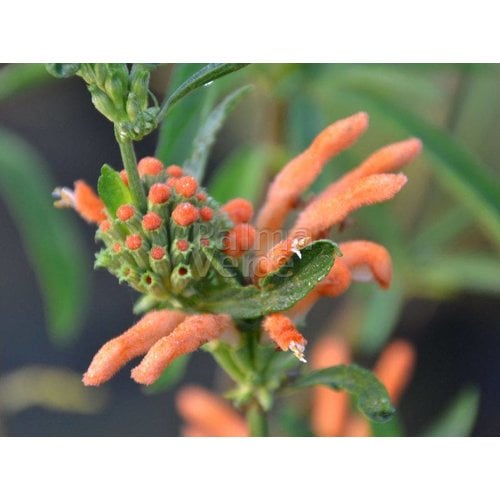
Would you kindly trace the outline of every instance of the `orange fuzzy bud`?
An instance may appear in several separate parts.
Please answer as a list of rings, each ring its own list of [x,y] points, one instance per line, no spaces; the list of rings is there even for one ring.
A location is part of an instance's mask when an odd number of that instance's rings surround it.
[[[399,401],[403,392],[410,380],[414,369],[416,358],[415,350],[411,344],[404,340],[393,340],[382,352],[375,366],[374,371],[375,374],[385,386],[392,401],[395,405]]]
[[[128,180],[128,176],[126,170],[125,171],[124,169],[119,172],[120,176],[121,179],[123,183],[124,183],[127,187],[129,183]]]
[[[109,220],[106,219],[99,224],[99,230],[104,233],[108,232],[111,228],[111,224]]]
[[[188,241],[184,239],[182,239],[177,241],[176,245],[178,249],[179,250],[183,252],[187,251],[189,249],[189,245],[190,246]]]
[[[172,177],[179,177],[183,176],[183,170],[180,166],[174,165],[172,165],[166,168],[166,170],[167,174]]]
[[[265,203],[258,216],[256,225],[258,229],[276,230],[281,227],[289,211],[293,208],[303,192],[308,189],[320,173],[327,161],[354,143],[368,127],[368,115],[364,113],[358,113],[349,117],[334,123],[321,132],[306,150],[287,164],[276,177],[268,191]]]
[[[162,204],[166,202],[170,197],[171,192],[169,187],[166,184],[157,183],[152,185],[149,191],[148,198],[151,203],[156,204]]]
[[[241,198],[236,198],[226,203],[221,209],[222,211],[226,212],[232,222],[236,224],[249,222],[253,216],[253,206],[251,202],[245,199]]]
[[[353,211],[363,206],[386,201],[394,197],[407,182],[407,178],[402,174],[378,174],[362,178],[347,189],[341,192],[335,198],[323,198],[321,195],[310,203],[300,214],[291,232],[292,236],[306,232],[314,239],[322,235],[336,224],[342,221]]]
[[[172,218],[178,225],[183,226],[187,226],[197,221],[199,216],[199,210],[195,206],[188,202],[184,202],[176,206],[172,213]]]
[[[178,325],[175,329],[168,337],[164,337],[154,344],[142,361],[136,368],[132,370],[132,377],[136,382],[149,385],[159,378],[163,371],[173,360],[182,355],[194,351],[204,344],[219,337],[230,326],[230,320],[229,316],[223,315],[202,314],[189,316],[185,321]]]
[[[141,247],[142,243],[142,240],[139,234],[133,234],[128,236],[127,237],[125,243],[125,244],[129,250],[133,250],[131,251],[137,250]]]
[[[78,214],[88,222],[94,223],[98,224],[106,219],[105,208],[104,204],[94,191],[88,184],[81,180],[79,180],[74,183],[74,207]]]
[[[140,160],[137,165],[138,171],[140,176],[148,175],[153,176],[160,174],[164,167],[162,162],[158,159],[153,157],[145,157]]]
[[[112,248],[115,253],[119,253],[121,251],[122,247],[121,243],[117,242],[115,242],[112,247]]]
[[[267,316],[266,317],[263,322],[263,329],[271,339],[284,351],[290,349],[299,360],[303,362],[306,362],[303,354],[307,341],[296,328],[292,321],[282,313],[274,313]]]
[[[389,253],[383,246],[369,241],[352,241],[341,243],[339,246],[342,253],[341,262],[349,268],[353,280],[358,281],[368,281],[375,279],[382,288],[388,288],[390,284],[392,276],[392,261]]]
[[[345,190],[359,179],[370,175],[386,173],[400,169],[404,166],[409,163],[421,152],[422,144],[420,139],[412,138],[407,140],[391,144],[378,150],[370,156],[358,167],[346,174],[323,191],[320,196],[326,198],[332,198],[338,193]]]
[[[207,199],[207,195],[203,192],[199,192],[198,194],[197,192],[196,198],[200,201],[205,202]]]
[[[118,219],[124,222],[128,220],[133,217],[135,213],[135,209],[133,205],[127,204],[123,205],[122,205],[116,210],[116,215]]]
[[[200,387],[192,386],[188,386],[181,389],[177,395],[176,400],[176,405],[179,413],[188,425],[187,429],[194,429],[194,432],[189,432],[190,435],[221,437],[244,437],[249,435],[248,427],[242,416],[235,410],[223,399]]]
[[[351,283],[351,272],[341,258],[337,257],[334,264],[326,277],[316,286],[315,290],[321,295],[331,297],[337,297],[346,291],[349,287]]]
[[[153,231],[158,229],[161,225],[163,221],[163,219],[157,214],[153,212],[149,212],[143,216],[142,222],[142,226],[145,231]]]
[[[198,184],[195,178],[190,176],[184,176],[177,179],[174,185],[175,189],[178,194],[183,196],[187,198],[191,197],[195,195],[198,187]]]
[[[255,274],[256,277],[262,277],[270,273],[275,271],[285,264],[292,256],[294,254],[300,254],[300,250],[309,244],[312,240],[308,237],[300,237],[298,238],[290,238],[283,240],[270,249],[267,253],[265,257],[259,259],[256,269]]]
[[[171,333],[177,325],[183,321],[185,315],[179,312],[162,310],[148,313],[125,333],[107,342],[94,357],[83,379],[84,385],[100,385],[108,380],[125,364],[132,359],[147,352],[157,340]]]
[[[255,234],[256,232],[254,227],[248,224],[238,224],[228,232],[224,242],[224,251],[228,256],[238,257],[242,255],[247,251],[252,248],[255,240]]]
[[[202,220],[207,222],[213,219],[213,210],[209,207],[202,207],[200,210],[200,215]]]
[[[171,188],[175,188],[175,185],[177,181],[177,178],[173,177],[171,177],[167,179],[166,182],[167,187]]]
[[[164,248],[159,246],[156,246],[152,248],[150,252],[151,257],[155,260],[161,260],[166,254],[166,252]]]
[[[340,436],[342,432],[348,416],[349,408],[349,393],[336,391],[324,386],[316,386],[313,390],[313,398],[311,418],[311,426],[314,432],[318,436]],[[313,369],[317,370],[341,364],[346,364],[350,363],[350,351],[346,342],[340,338],[329,336],[324,336],[316,342],[312,350],[311,357],[311,362]]]
[[[363,416],[359,415],[352,415],[349,419],[347,423],[345,428],[344,435],[350,437],[368,437],[372,435],[371,428],[369,422]]]

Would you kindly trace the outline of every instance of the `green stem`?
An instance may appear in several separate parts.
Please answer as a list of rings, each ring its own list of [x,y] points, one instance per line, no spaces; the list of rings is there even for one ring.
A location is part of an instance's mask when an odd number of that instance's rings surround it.
[[[259,404],[255,400],[247,410],[246,417],[250,432],[251,437],[268,437],[268,428],[266,416],[265,412]]]
[[[127,174],[129,186],[134,204],[144,213],[146,212],[147,206],[146,198],[143,186],[141,182],[137,168],[137,163],[132,140],[128,139],[125,140],[117,139],[120,148],[123,164]]]
[[[233,359],[231,358],[230,353],[226,350],[222,344],[219,344],[214,347],[207,349],[212,355],[218,364],[236,383],[240,384],[244,383],[245,379],[245,375],[235,363]]]

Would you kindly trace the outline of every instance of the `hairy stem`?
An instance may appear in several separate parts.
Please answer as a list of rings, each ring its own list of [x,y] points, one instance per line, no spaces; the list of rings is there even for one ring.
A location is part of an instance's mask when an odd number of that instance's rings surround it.
[[[145,193],[139,177],[136,158],[132,140],[128,139],[124,140],[118,139],[117,138],[122,158],[123,164],[127,174],[129,186],[134,203],[142,212],[146,212],[147,205]]]

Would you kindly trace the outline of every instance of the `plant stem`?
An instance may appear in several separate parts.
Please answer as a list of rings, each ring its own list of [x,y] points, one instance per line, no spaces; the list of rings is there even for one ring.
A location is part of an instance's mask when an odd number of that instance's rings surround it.
[[[246,413],[246,417],[250,432],[251,437],[268,437],[268,428],[266,416],[265,412],[262,408],[257,401],[253,401],[248,409]]]
[[[145,193],[139,177],[136,158],[132,140],[128,139],[124,140],[118,139],[117,138],[124,167],[126,171],[128,179],[128,183],[134,203],[141,211],[145,213],[147,206]]]

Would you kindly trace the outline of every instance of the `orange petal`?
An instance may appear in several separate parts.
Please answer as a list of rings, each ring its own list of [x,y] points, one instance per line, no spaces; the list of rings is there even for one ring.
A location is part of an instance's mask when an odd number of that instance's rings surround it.
[[[221,207],[222,211],[226,212],[231,221],[236,224],[245,223],[249,222],[253,216],[253,206],[251,202],[245,199],[241,198],[236,198],[231,200]]]
[[[79,180],[74,183],[74,188],[75,209],[80,216],[89,222],[98,224],[106,219],[106,215],[104,211],[105,207],[101,200],[90,186],[82,180]]]
[[[304,298],[300,300],[291,308],[285,311],[286,316],[292,320],[297,321],[304,318],[317,301],[319,300],[321,296],[315,288],[304,297]]]
[[[335,391],[323,386],[318,386],[313,389],[313,398],[311,418],[311,426],[316,436],[340,436],[345,425],[349,409],[349,394],[343,391]],[[348,364],[350,361],[350,351],[348,345],[344,340],[337,337],[329,336],[325,336],[316,342],[312,350],[311,358],[311,362],[314,369],[321,369],[341,364]]]
[[[228,233],[224,240],[224,253],[230,256],[239,257],[254,246],[256,230],[252,225],[246,223],[242,223],[234,226]]]
[[[343,263],[350,269],[353,281],[368,281],[375,279],[382,288],[388,288],[390,284],[392,276],[392,260],[386,248],[381,245],[368,241],[363,241],[354,241],[341,243],[339,246],[343,255],[341,258]]]
[[[185,315],[179,312],[164,310],[160,311],[154,311],[147,314],[133,326],[122,335],[105,343],[94,357],[83,379],[84,385],[99,385],[108,380],[125,364],[132,359],[147,352],[157,340],[171,333],[177,325],[184,320]]]
[[[266,317],[263,322],[263,329],[274,342],[284,351],[291,350],[298,359],[303,362],[306,362],[303,353],[307,341],[296,328],[292,321],[282,313],[275,313],[267,316]]]
[[[336,224],[342,221],[353,211],[363,206],[386,201],[394,197],[407,182],[407,178],[402,174],[378,174],[362,178],[333,198],[324,198],[320,196],[311,202],[300,214],[291,232],[292,238],[299,234],[308,234],[312,239],[316,239]]]
[[[331,198],[355,183],[359,179],[370,175],[386,173],[400,169],[414,159],[421,151],[422,147],[422,142],[418,139],[412,138],[407,140],[391,144],[380,149],[367,158],[360,166],[349,172],[325,189],[319,196],[323,198]]]
[[[190,431],[190,435],[222,437],[228,436],[241,437],[248,436],[248,428],[244,419],[227,401],[205,389],[195,386],[189,386],[181,389],[177,395],[176,400],[176,404],[178,412],[187,424],[186,430]]]
[[[159,378],[163,371],[173,360],[182,355],[194,351],[204,344],[219,337],[230,325],[230,318],[225,315],[202,314],[190,316],[177,326],[173,332],[167,337],[162,338],[156,342],[138,366],[132,370],[132,377],[136,382],[149,385]]]
[[[374,369],[375,374],[385,386],[393,403],[397,404],[413,373],[416,359],[416,354],[415,350],[411,344],[404,340],[395,340],[386,347],[381,354]]]
[[[334,123],[321,132],[307,149],[288,163],[275,178],[268,191],[265,203],[258,215],[256,225],[258,229],[264,229],[273,230],[278,229],[282,226],[287,214],[294,206],[304,191],[309,188],[320,173],[324,165],[334,156],[354,143],[368,127],[368,115],[361,112]]]

